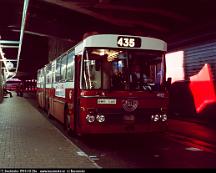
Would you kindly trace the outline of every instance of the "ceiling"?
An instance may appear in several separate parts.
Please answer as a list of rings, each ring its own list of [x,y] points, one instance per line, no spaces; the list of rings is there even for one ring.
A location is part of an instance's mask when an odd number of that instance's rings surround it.
[[[20,71],[29,71],[26,70],[32,56],[37,56],[37,62],[41,62],[39,66],[47,61],[47,47],[46,43],[48,38],[53,38],[67,40],[75,43],[81,40],[84,33],[92,31],[96,31],[100,33],[109,33],[132,34],[146,36],[152,36],[164,39],[168,42],[168,48],[174,48],[191,41],[194,38],[215,37],[216,25],[215,19],[216,13],[215,7],[216,1],[212,0],[156,0],[30,0],[28,10],[20,65]],[[19,40],[19,33],[21,25],[23,2],[25,0],[0,0],[0,31],[1,39],[6,40]],[[5,49],[4,51],[7,58],[15,58],[17,53],[17,49]],[[43,57],[43,61],[38,57]]]

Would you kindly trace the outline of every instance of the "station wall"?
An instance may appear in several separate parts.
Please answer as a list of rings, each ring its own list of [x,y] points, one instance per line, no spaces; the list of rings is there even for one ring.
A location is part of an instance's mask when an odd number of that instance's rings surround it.
[[[172,85],[170,91],[170,111],[172,115],[181,116],[193,116],[197,115],[214,116],[216,109],[216,46],[216,40],[212,40],[214,41],[200,43],[199,45],[185,47],[176,51],[168,53],[166,56],[167,72],[166,71],[167,78],[170,77],[172,78]]]

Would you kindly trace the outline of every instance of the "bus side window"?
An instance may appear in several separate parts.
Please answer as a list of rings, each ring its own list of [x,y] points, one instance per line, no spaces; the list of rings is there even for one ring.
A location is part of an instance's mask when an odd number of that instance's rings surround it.
[[[40,85],[39,86],[40,79],[40,70],[38,70],[37,75],[37,86],[39,89]]]
[[[66,76],[67,68],[66,69],[67,61],[67,54],[66,54],[62,57],[61,64],[61,80],[66,80]]]
[[[60,69],[61,65],[61,58],[59,58],[58,60],[57,58],[56,64],[55,77],[55,81],[58,82],[61,80],[61,69],[60,71],[61,67]]]
[[[75,57],[74,52],[70,52],[68,55],[67,68],[66,80],[74,81],[74,77],[75,63],[74,61]]]
[[[51,76],[52,80],[51,78],[52,83],[52,88],[53,86],[53,85],[56,81],[55,80],[55,73],[56,65],[56,61],[54,61],[53,63],[52,61],[51,74],[52,72]]]
[[[52,76],[51,71],[52,73],[51,68],[51,64],[49,64],[46,69],[46,83],[48,84],[52,83],[52,77],[51,74]]]
[[[45,78],[44,80],[45,77],[44,72],[44,68],[40,70],[39,81],[39,86],[40,88],[44,88]]]

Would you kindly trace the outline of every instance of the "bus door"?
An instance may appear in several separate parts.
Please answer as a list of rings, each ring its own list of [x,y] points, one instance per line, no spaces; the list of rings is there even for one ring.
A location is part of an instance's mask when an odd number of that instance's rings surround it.
[[[74,108],[72,114],[73,117],[74,115],[74,121],[72,125],[71,123],[71,128],[77,133],[79,133],[80,123],[79,124],[80,108],[80,77],[81,73],[80,75],[81,65],[81,57],[83,56],[79,55],[76,55],[75,58],[75,69],[74,73],[75,71],[74,78],[74,90],[73,94],[74,92],[72,103],[73,101]]]

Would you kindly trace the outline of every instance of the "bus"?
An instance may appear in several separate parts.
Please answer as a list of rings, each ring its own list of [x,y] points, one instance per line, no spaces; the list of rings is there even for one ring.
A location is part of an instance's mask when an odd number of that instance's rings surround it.
[[[171,80],[166,80],[165,54],[167,50],[167,42],[156,38],[139,36],[110,34],[98,34],[89,36],[76,45],[53,60],[37,71],[37,99],[40,107],[47,110],[49,116],[53,117],[62,123],[69,134],[81,135],[86,134],[140,133],[148,132],[161,131],[165,130],[167,126],[168,92],[168,87]],[[140,77],[140,81],[132,75],[135,69],[139,69],[139,76],[144,76],[145,72],[145,80]]]
[[[7,80],[5,85],[5,89],[6,89],[10,91],[16,91],[17,86],[22,82],[20,79],[16,78],[12,78],[12,79]]]
[[[30,93],[35,93],[37,88],[36,85],[36,79],[26,79],[24,80],[23,81],[24,88],[23,92]]]

